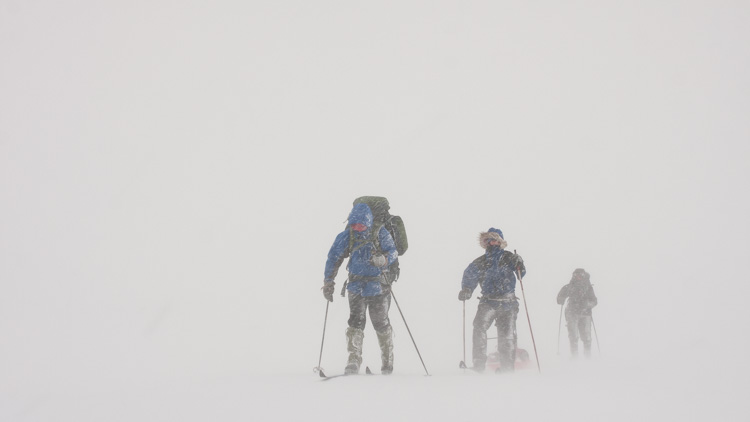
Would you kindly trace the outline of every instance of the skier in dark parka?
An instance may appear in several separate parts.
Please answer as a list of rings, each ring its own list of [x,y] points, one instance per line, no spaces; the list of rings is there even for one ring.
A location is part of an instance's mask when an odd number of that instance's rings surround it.
[[[584,354],[587,358],[591,356],[591,346],[592,338],[591,334],[592,320],[592,309],[598,302],[590,280],[590,274],[580,267],[574,271],[570,282],[562,287],[557,297],[557,303],[562,306],[567,298],[568,304],[565,310],[566,323],[570,345],[571,356],[576,357],[578,354],[578,346],[579,338],[583,342],[584,348]]]
[[[464,272],[462,283],[462,289],[459,293],[459,300],[464,301],[470,298],[475,288],[480,284],[482,295],[473,324],[473,369],[482,372],[485,368],[487,357],[487,331],[494,321],[497,328],[497,344],[499,355],[501,372],[514,372],[517,342],[516,321],[519,308],[518,299],[515,295],[516,272],[520,270],[522,278],[526,272],[522,257],[504,249],[507,245],[501,230],[491,227],[487,232],[479,233],[479,244],[486,250],[484,254],[473,261]]]
[[[361,203],[354,206],[348,218],[348,227],[337,236],[328,254],[328,258],[325,266],[323,294],[328,301],[333,301],[334,281],[340,266],[345,258],[349,257],[347,268],[349,273],[347,286],[350,315],[346,332],[348,356],[345,374],[358,374],[362,360],[362,350],[367,309],[376,332],[381,352],[381,374],[391,374],[393,370],[393,337],[388,315],[390,304],[390,284],[393,280],[388,277],[387,268],[398,260],[398,253],[393,238],[384,226],[373,227],[373,213],[368,205]]]

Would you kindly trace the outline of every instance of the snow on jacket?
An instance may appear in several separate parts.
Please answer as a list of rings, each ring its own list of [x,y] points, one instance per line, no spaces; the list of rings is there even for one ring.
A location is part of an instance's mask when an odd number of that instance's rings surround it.
[[[385,227],[373,228],[373,215],[369,207],[365,203],[355,205],[349,216],[347,229],[338,234],[332,246],[329,251],[324,273],[324,279],[326,283],[333,282],[344,259],[349,256],[347,267],[350,276],[347,288],[349,292],[367,297],[380,295],[384,292],[380,284],[384,281],[382,269],[371,264],[371,260],[374,254],[382,253],[386,258],[388,266],[398,259],[398,253],[393,238]],[[363,224],[367,229],[360,232],[351,229],[354,224]],[[379,250],[375,249],[379,243]],[[372,232],[377,230],[376,235]]]
[[[474,260],[464,271],[461,288],[473,291],[479,284],[484,299],[499,298],[515,292],[516,278],[515,269],[512,263],[513,253],[502,249],[508,244],[503,240],[502,231],[492,228],[487,232],[480,234],[480,245],[486,249],[485,254]],[[500,241],[501,245],[495,246],[488,244],[492,240]],[[522,277],[526,275],[526,270],[522,267],[521,272]]]

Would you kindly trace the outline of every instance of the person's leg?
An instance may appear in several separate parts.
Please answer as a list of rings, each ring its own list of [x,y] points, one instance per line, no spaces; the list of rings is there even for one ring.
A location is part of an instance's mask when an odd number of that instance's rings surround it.
[[[508,303],[502,303],[498,315],[496,322],[497,332],[498,351],[500,359],[500,372],[512,372],[515,368],[515,359],[517,344],[516,322],[519,307],[517,302],[512,302]]]
[[[394,357],[393,352],[393,341],[392,328],[389,321],[388,313],[390,305],[391,293],[385,293],[368,299],[368,305],[371,321],[376,332],[381,352],[381,374],[392,374]]]
[[[584,348],[584,356],[590,359],[591,355],[591,348],[592,338],[591,334],[592,318],[590,315],[583,315],[579,317],[578,325],[578,329]]]
[[[357,374],[362,361],[362,349],[364,334],[364,329],[366,322],[366,300],[361,296],[350,292],[348,295],[350,310],[350,315],[346,332],[348,358],[345,370],[345,374]]]
[[[473,322],[473,351],[472,349],[473,368],[478,371],[483,371],[485,367],[487,358],[487,331],[496,317],[496,311],[489,304],[479,302],[477,312]]]
[[[568,334],[570,346],[570,352],[572,357],[578,357],[578,343],[579,339],[578,322],[578,315],[566,309],[565,315],[566,317],[566,325],[568,330]]]

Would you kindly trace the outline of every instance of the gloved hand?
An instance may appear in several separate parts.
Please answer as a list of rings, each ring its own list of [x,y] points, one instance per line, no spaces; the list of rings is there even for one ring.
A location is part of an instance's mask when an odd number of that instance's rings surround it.
[[[373,266],[380,267],[378,268],[383,267],[387,265],[387,259],[384,255],[380,254],[377,254],[373,255],[370,261]]]
[[[472,293],[471,289],[465,288],[459,292],[458,299],[461,301],[465,301],[471,298]]]
[[[513,254],[510,261],[512,266],[514,270],[519,270],[524,271],[525,267],[523,259],[520,255],[516,254]]]
[[[325,282],[323,287],[322,288],[324,298],[330,302],[334,301],[333,300],[333,295],[335,288],[335,283],[333,282]]]

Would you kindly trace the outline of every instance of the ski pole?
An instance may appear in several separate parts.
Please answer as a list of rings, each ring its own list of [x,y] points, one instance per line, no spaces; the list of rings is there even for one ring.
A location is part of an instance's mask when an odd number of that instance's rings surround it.
[[[463,334],[463,359],[458,366],[462,369],[466,369],[467,367],[465,363],[466,359],[466,343],[465,316],[465,307],[466,301],[462,301],[463,305],[463,322],[462,326]]]
[[[526,313],[533,345],[535,353],[535,356],[539,373],[541,374],[541,372],[539,360],[531,323],[529,315],[528,308],[525,296],[522,279],[521,275],[520,266],[517,266],[516,270],[521,288],[525,311]],[[514,249],[514,255],[516,252]]]
[[[599,356],[601,356],[601,352],[599,343],[598,336],[595,325],[593,317],[593,312],[591,316],[592,325],[594,332],[597,344],[597,348],[599,353]]]
[[[561,322],[563,310],[564,302],[561,305],[560,315],[558,327],[558,334],[557,351],[557,355],[561,354],[560,353],[560,340],[561,326]]]
[[[399,305],[394,293],[391,288],[390,292],[396,304],[400,314],[409,334],[412,341],[414,345],[421,362],[427,375],[430,375],[425,365],[421,355],[411,332]]]
[[[465,364],[466,358],[466,340],[465,319],[465,307],[466,301],[463,301],[463,322],[462,326],[463,336],[463,361]]]
[[[323,334],[321,344],[319,360],[318,367],[314,368],[314,372],[318,372],[322,373],[322,368],[320,367],[322,359],[323,348],[325,336],[327,320],[328,311],[330,302],[326,300],[326,310],[325,314],[323,330]]]

